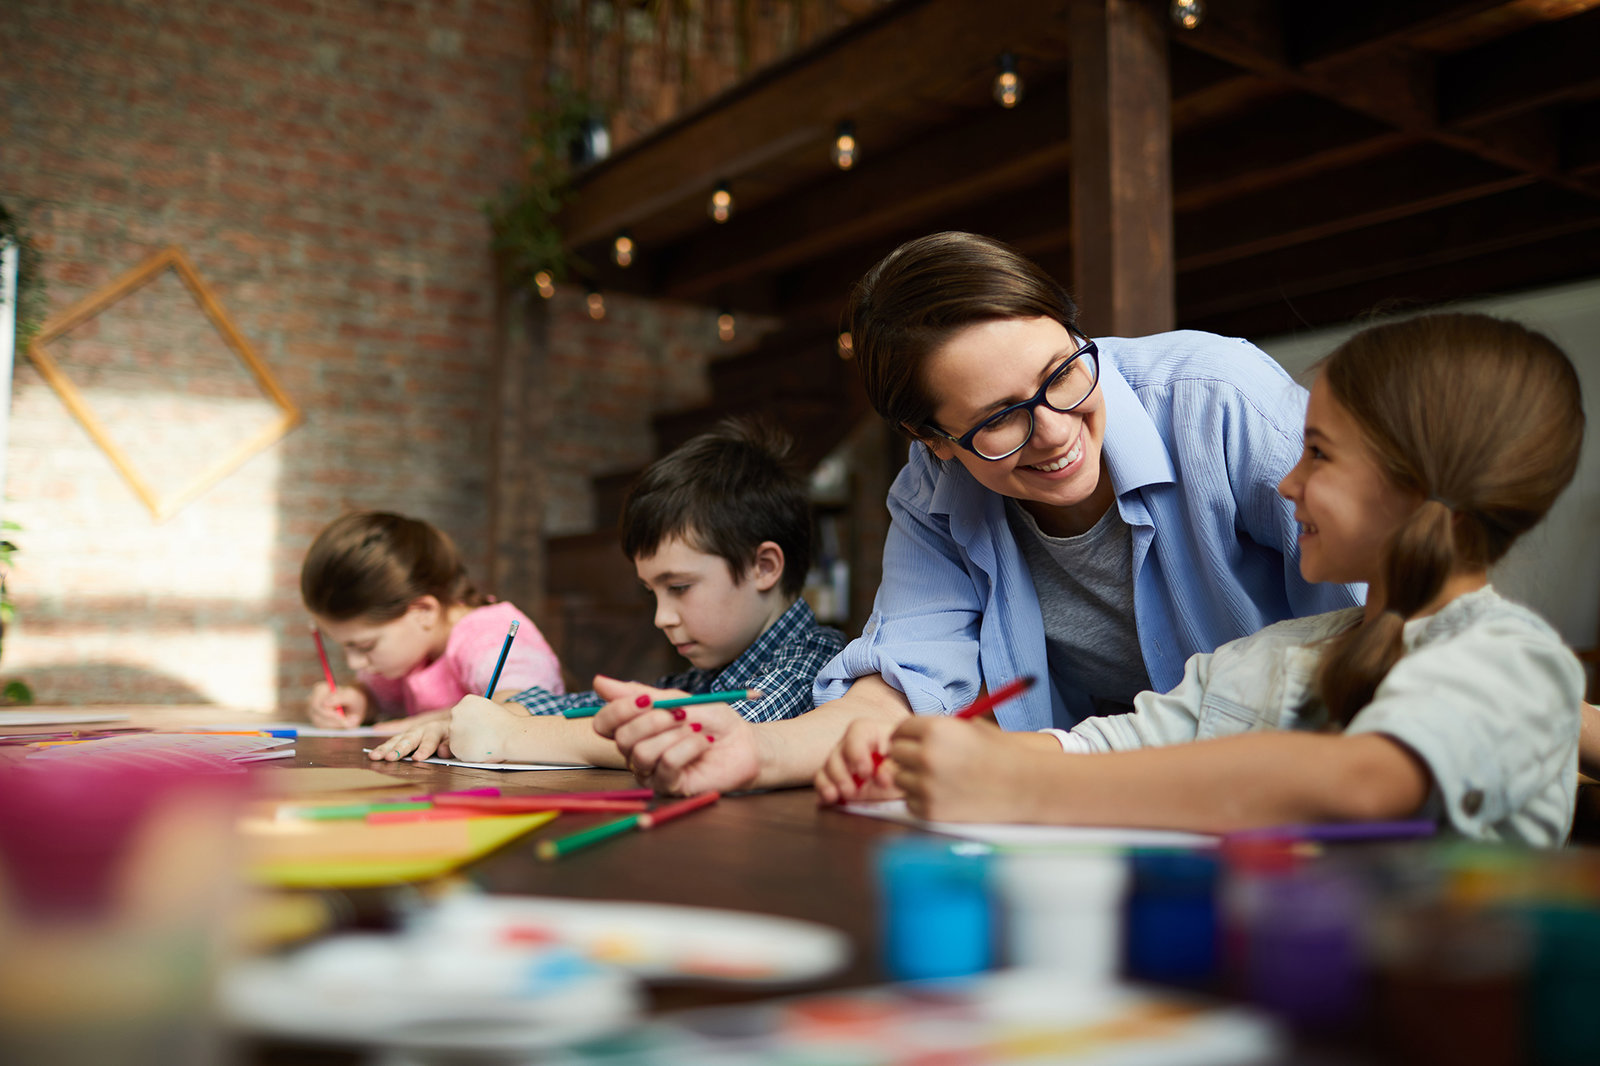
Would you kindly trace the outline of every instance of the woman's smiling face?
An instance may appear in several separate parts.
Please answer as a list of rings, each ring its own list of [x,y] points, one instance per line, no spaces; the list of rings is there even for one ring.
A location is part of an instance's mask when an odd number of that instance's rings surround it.
[[[1002,408],[1033,398],[1049,376],[1077,351],[1080,343],[1060,322],[1042,317],[979,322],[959,330],[927,358],[922,369],[929,398],[933,401],[933,424],[956,438]],[[1018,452],[1002,460],[988,461],[947,440],[928,438],[928,444],[940,460],[956,459],[987,489],[1022,501],[1038,517],[1055,510],[1071,530],[1083,531],[1094,524],[1111,500],[1102,485],[1101,456],[1106,426],[1105,398],[1098,383],[1085,401],[1067,414],[1039,404],[1033,411],[1034,426],[1031,438]]]

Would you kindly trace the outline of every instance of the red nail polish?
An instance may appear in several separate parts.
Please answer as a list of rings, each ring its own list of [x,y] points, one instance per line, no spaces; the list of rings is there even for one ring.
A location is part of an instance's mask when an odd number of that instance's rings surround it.
[[[714,743],[715,737],[708,734],[704,735],[708,743],[713,741]]]
[[[873,768],[875,772],[882,764],[885,761],[886,757],[883,753],[875,751],[872,754]]]
[[[690,723],[691,730],[698,732],[702,731],[702,727],[701,723]]]
[[[635,701],[636,707],[643,708],[649,706],[652,701],[648,695],[640,694]]]
[[[671,714],[675,720],[682,721],[687,718],[687,712],[681,708],[671,708]]]
[[[858,775],[852,774],[852,780],[856,787],[859,788],[864,784],[864,779]]]

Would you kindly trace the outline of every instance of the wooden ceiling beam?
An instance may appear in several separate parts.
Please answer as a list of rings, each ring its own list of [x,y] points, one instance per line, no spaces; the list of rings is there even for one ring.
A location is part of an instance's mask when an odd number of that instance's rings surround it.
[[[1487,120],[1506,118],[1562,101],[1590,98],[1600,92],[1600,7],[1588,13],[1530,28],[1506,38],[1445,58],[1439,69],[1439,115],[1441,123],[1467,128]]]
[[[1386,225],[1373,226],[1245,259],[1180,274],[1178,281],[1179,317],[1185,320],[1203,318],[1323,291],[1382,279],[1518,248],[1558,236],[1600,229],[1600,214],[1586,198],[1561,190],[1530,186],[1412,216]]]
[[[752,272],[779,270],[801,260],[827,254],[839,246],[893,230],[957,205],[999,195],[1051,173],[1060,173],[1063,197],[1069,156],[1068,92],[1065,82],[1030,90],[1027,107],[1009,111],[985,108],[953,129],[945,129],[879,159],[869,159],[852,172],[835,174],[758,209],[735,216],[726,226],[704,229],[672,248],[671,280],[661,291],[670,298],[703,299],[730,281]]]
[[[1200,317],[1180,316],[1179,326],[1230,335],[1260,338],[1344,322],[1369,315],[1416,310],[1461,298],[1465,294],[1511,292],[1600,274],[1600,241],[1587,229],[1524,245],[1511,255],[1484,255],[1471,260],[1450,262],[1403,275],[1391,276],[1308,294],[1290,300],[1280,297],[1252,308]]]
[[[1183,272],[1253,256],[1529,184],[1531,177],[1423,142],[1376,160],[1287,183],[1249,197],[1177,216],[1177,270]]]
[[[821,158],[837,121],[919,94],[930,71],[965,70],[981,56],[986,67],[1002,50],[1061,31],[1061,4],[1036,0],[987,0],[982,5],[963,0],[902,0],[758,74],[695,112],[658,130],[577,177],[575,195],[560,220],[570,248],[597,242],[663,209],[705,195],[709,165],[731,179],[813,142]],[[916,62],[895,62],[894,56],[916,56]]]

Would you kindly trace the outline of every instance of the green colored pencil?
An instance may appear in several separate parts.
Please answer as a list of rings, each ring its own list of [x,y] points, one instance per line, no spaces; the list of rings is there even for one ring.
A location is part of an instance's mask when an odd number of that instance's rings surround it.
[[[760,700],[764,694],[757,689],[723,691],[655,701],[652,708],[669,709],[686,706],[711,703],[728,702],[735,700]],[[593,717],[601,710],[602,706],[586,706],[564,710],[563,715],[567,718]]]
[[[557,838],[540,841],[537,847],[538,858],[546,860],[553,859],[595,843],[634,829],[638,826],[640,814],[635,813]]]
[[[432,803],[428,801],[380,801],[371,803],[336,805],[312,806],[295,808],[293,814],[297,817],[310,820],[339,820],[364,818],[368,813],[417,810],[432,808]]]

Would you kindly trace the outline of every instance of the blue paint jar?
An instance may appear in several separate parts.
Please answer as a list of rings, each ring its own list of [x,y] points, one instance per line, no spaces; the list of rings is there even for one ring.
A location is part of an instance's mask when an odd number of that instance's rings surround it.
[[[990,894],[989,849],[985,846],[909,835],[887,841],[876,854],[883,933],[883,968],[896,981],[957,977],[983,972],[993,965],[993,908]]]
[[[1127,901],[1125,925],[1124,971],[1131,979],[1207,988],[1218,981],[1220,968],[1220,941],[1218,911],[1219,864],[1213,855],[1181,852],[1140,852],[1131,857],[1131,886]]]

